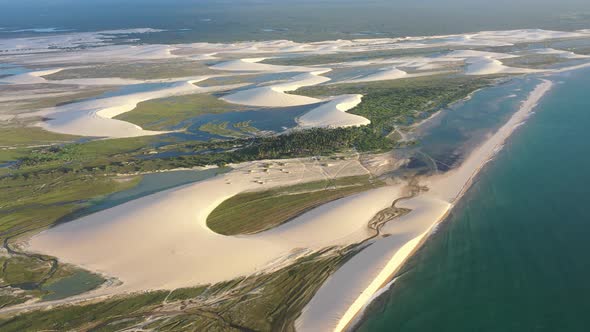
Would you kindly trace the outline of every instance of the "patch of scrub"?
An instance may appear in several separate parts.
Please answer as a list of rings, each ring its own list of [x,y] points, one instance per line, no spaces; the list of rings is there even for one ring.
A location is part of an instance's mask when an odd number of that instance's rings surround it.
[[[120,115],[114,118],[120,120],[130,122],[149,130],[164,130],[171,129],[175,130],[182,129],[187,120],[205,114],[215,114],[240,111],[251,109],[246,107],[231,104],[223,101],[209,94],[189,94],[191,95],[176,96],[146,101],[139,103],[135,109],[129,112]]]
[[[213,138],[223,138],[219,132],[207,132],[203,131],[203,126],[207,124],[216,123],[223,123],[227,122],[227,127],[232,127],[239,130],[243,133],[245,122],[248,122],[248,127],[255,128],[261,132],[280,132],[298,126],[295,119],[309,111],[318,105],[305,105],[278,109],[272,108],[262,108],[255,110],[251,110],[235,112],[230,112],[218,114],[204,114],[189,120],[182,122],[176,126],[170,128],[170,130],[176,130],[186,128],[186,133],[190,135],[187,139],[195,139],[207,140]],[[254,134],[251,131],[246,134]]]

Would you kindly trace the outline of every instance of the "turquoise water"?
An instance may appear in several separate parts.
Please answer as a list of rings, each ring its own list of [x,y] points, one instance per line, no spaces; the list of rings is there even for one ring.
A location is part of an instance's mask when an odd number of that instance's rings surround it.
[[[587,279],[590,274],[590,228],[588,210],[590,199],[590,150],[588,144],[590,137],[590,101],[587,96],[590,85],[590,69],[557,77],[555,81],[562,81],[545,97],[534,116],[514,134],[504,149],[481,173],[478,180],[447,220],[400,272],[392,288],[373,305],[358,331],[589,331],[590,286]]]

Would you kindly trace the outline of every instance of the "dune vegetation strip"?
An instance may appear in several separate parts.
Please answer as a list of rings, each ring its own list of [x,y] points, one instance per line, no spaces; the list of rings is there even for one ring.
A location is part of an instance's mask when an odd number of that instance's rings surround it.
[[[282,187],[265,191],[246,192],[234,196],[228,199],[215,208],[207,218],[207,226],[212,230],[220,234],[227,235],[252,234],[264,231],[280,225],[313,208],[344,197],[384,185],[381,181],[372,179],[368,176],[359,176],[319,181],[286,187]]]

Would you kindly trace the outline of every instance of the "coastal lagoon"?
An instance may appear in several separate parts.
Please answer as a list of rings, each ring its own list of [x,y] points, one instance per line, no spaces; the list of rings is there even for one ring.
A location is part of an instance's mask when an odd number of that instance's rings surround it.
[[[433,172],[445,172],[454,167],[458,166],[470,152],[488,138],[490,134],[504,124],[519,107],[538,83],[539,79],[532,77],[514,79],[497,83],[497,85],[480,90],[465,100],[457,103],[435,115],[417,127],[410,137],[417,142],[417,146],[404,152],[409,152],[413,159],[409,168],[424,168]]]
[[[588,239],[590,232],[586,207],[589,202],[590,192],[588,188],[590,163],[587,144],[590,137],[587,128],[590,124],[590,105],[587,95],[590,69],[551,77],[558,83],[545,97],[533,116],[512,137],[500,153],[480,174],[477,180],[448,218],[398,274],[391,288],[373,304],[358,331],[524,331],[585,331],[589,322],[586,311],[589,295],[587,277],[590,271],[586,254],[590,249]]]

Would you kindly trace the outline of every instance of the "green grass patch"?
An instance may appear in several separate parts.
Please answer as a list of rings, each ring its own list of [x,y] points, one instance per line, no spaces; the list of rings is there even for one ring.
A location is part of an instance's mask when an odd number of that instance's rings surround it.
[[[129,112],[120,115],[115,118],[117,119],[133,123],[138,125],[145,129],[154,130],[163,130],[179,124],[183,121],[204,114],[216,114],[243,110],[248,109],[242,106],[233,105],[208,94],[193,94],[191,95],[177,96],[152,100],[139,103],[135,109]]]
[[[229,124],[228,120],[223,122],[211,122],[201,125],[198,130],[205,132],[216,135],[227,137],[244,137],[245,135],[243,132],[233,129],[228,128]]]
[[[299,94],[316,97],[346,94],[363,94],[362,102],[358,106],[347,112],[360,115],[371,120],[371,127],[375,130],[389,134],[396,125],[407,125],[417,120],[424,119],[430,114],[466,97],[473,92],[481,88],[494,84],[497,77],[470,77],[450,75],[439,75],[436,76],[363,83],[347,84],[324,85],[311,88],[302,88],[296,91]]]
[[[69,135],[50,132],[38,127],[4,127],[0,129],[0,147],[9,147],[14,148],[20,146],[42,145],[58,143],[72,142],[80,138],[79,136]],[[10,150],[3,150],[2,151],[10,152]]]
[[[282,224],[307,211],[322,204],[380,186],[382,182],[374,182],[367,176],[349,177],[340,179],[320,181],[256,192],[242,193],[229,198],[212,211],[207,220],[208,227],[219,234],[228,235],[250,234],[267,230]]]

